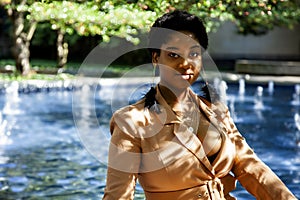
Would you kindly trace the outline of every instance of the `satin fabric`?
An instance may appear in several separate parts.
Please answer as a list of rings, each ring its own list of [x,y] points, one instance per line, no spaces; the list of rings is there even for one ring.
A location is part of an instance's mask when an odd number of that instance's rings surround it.
[[[189,128],[183,124],[163,98],[158,89],[156,89],[157,110],[144,108],[144,100],[116,111],[112,117],[110,127],[112,135],[109,152],[109,156],[106,187],[103,199],[108,200],[133,199],[137,179],[143,188],[147,200],[173,200],[206,199],[212,200],[235,199],[228,193],[236,188],[236,179],[244,186],[246,190],[258,199],[265,200],[285,200],[296,199],[283,183],[256,155],[236,128],[226,106],[221,103],[212,104],[199,97],[189,89],[189,95],[195,102],[201,114],[200,119],[199,131],[215,130],[220,133],[222,140],[221,148],[212,164],[205,154],[202,144],[197,135],[192,133]]]

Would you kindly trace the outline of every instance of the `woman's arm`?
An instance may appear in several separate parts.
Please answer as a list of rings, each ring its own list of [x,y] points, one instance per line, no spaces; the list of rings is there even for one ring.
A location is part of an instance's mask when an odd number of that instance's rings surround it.
[[[107,172],[107,178],[105,191],[103,199],[106,200],[130,200],[134,198],[134,192],[139,168],[140,158],[140,139],[134,136],[128,132],[129,130],[125,123],[116,123],[115,117],[113,117],[110,125],[112,135],[111,140],[109,151],[108,167]],[[118,117],[117,121],[122,120]]]
[[[108,167],[107,174],[107,179],[105,191],[104,195],[103,200],[117,200],[115,199],[122,200],[133,200],[134,198],[134,193],[137,175],[136,177],[136,174],[123,172],[112,168]]]
[[[289,190],[285,185],[278,177],[264,162],[260,160],[251,148],[250,148],[245,139],[239,132],[236,127],[231,118],[229,118],[230,127],[232,131],[232,139],[235,144],[236,150],[235,165],[234,163],[233,172],[241,184],[245,189],[259,200],[295,200],[296,198]]]
[[[246,142],[245,139],[240,136],[235,136],[238,138],[235,139],[237,154],[233,171],[240,183],[253,195],[258,199],[265,200],[291,200],[296,198],[289,190],[273,171],[265,164],[260,160]]]

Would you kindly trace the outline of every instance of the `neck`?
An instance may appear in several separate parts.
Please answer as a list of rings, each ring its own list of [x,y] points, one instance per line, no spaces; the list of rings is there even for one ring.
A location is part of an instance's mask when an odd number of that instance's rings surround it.
[[[158,85],[158,86],[161,93],[164,98],[169,105],[173,106],[179,103],[186,101],[187,97],[188,88],[179,88],[181,89],[175,88],[177,89],[167,87],[161,84]]]

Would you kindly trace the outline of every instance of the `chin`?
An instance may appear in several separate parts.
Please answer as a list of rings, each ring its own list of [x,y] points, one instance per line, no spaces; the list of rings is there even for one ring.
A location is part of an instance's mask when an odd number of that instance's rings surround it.
[[[183,90],[189,88],[195,81],[193,79],[189,79],[187,80],[180,78],[182,77],[178,78],[178,76],[173,77],[172,79],[161,81],[161,84],[171,89],[178,90]]]

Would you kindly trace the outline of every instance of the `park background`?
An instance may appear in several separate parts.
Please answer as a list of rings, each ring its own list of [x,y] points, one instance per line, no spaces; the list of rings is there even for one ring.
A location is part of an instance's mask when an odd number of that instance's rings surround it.
[[[0,5],[0,67],[5,70],[5,65],[9,64],[13,66],[12,70],[24,75],[34,71],[31,66],[47,68],[51,66],[64,69],[80,65],[80,64],[92,49],[100,43],[109,43],[111,37],[121,38],[113,46],[122,45],[126,42],[136,45],[146,40],[140,36],[148,31],[150,26],[157,17],[176,8],[186,10],[197,15],[202,18],[206,25],[209,33],[210,43],[208,51],[216,63],[220,70],[229,70],[234,71],[235,62],[241,59],[279,61],[300,61],[300,29],[299,22],[300,16],[299,1],[256,0],[236,1],[153,1],[149,0],[137,1],[35,1],[25,0],[19,1],[1,0]],[[138,61],[144,62],[146,55],[142,53],[132,55],[120,60],[117,64],[125,66],[136,65]],[[33,62],[42,59],[47,62]],[[300,64],[296,63],[298,69]],[[274,69],[268,72],[273,73]]]

